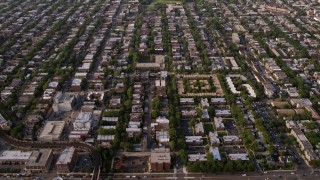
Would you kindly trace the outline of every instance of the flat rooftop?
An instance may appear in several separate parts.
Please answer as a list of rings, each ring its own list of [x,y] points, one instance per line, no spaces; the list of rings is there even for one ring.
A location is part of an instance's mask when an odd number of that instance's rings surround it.
[[[55,140],[59,139],[61,134],[63,130],[65,125],[65,121],[47,121],[42,130],[39,136],[39,139],[46,140]]]
[[[73,147],[69,147],[67,148],[62,151],[61,152],[58,159],[56,164],[60,165],[65,164],[66,164],[70,163],[75,152],[75,148]]]
[[[31,151],[27,151],[25,152],[18,150],[7,150],[0,153],[0,161],[10,160],[21,161],[27,161],[30,157],[32,153]]]
[[[248,154],[246,153],[240,153],[238,154],[229,154],[228,156],[230,160],[244,160],[242,161],[247,160],[245,161],[249,160]]]
[[[52,149],[39,149],[41,150],[32,151],[32,154],[30,158],[27,163],[27,166],[45,166],[50,157],[50,156],[52,153]]]
[[[151,154],[150,161],[151,159],[151,163],[170,163],[171,159],[170,153],[168,152],[152,152]]]

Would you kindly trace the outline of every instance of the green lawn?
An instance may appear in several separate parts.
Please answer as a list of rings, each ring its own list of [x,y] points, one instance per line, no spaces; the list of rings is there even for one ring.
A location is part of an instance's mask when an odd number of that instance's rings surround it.
[[[211,123],[205,123],[204,126],[205,133],[207,134],[211,131],[212,133],[214,131],[213,126]]]
[[[227,132],[225,131],[219,131],[217,132],[219,137],[221,137],[227,135]]]

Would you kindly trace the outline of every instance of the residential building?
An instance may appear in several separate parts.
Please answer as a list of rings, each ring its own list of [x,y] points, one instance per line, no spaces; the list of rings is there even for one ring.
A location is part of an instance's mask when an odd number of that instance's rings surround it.
[[[75,147],[68,147],[64,149],[60,152],[58,159],[56,163],[56,166],[58,173],[67,173],[73,171],[74,166],[75,166],[77,158],[77,153]]]
[[[159,172],[168,171],[170,170],[171,160],[170,150],[168,149],[164,149],[161,151],[154,151],[154,149],[151,153],[150,160],[150,168],[151,172]]]
[[[313,147],[302,131],[296,128],[295,128],[291,130],[291,133],[296,139],[299,144],[302,151],[308,150],[312,150],[313,148]]]
[[[205,132],[204,129],[203,123],[201,121],[200,123],[196,123],[194,128],[195,130],[196,135],[201,136],[203,136]]]
[[[74,105],[76,101],[76,96],[74,94],[66,92],[57,92],[54,98],[54,101],[52,107],[54,112],[65,112],[70,111],[72,110]]]
[[[38,137],[38,140],[41,141],[57,141],[61,140],[61,137],[64,130],[65,125],[65,121],[47,121],[44,125]]]
[[[92,118],[92,114],[94,113],[90,112],[80,112],[80,113],[76,119],[73,123],[73,126],[74,130],[90,131],[91,129],[93,119]]]
[[[207,157],[206,154],[188,154],[188,161],[192,162],[197,161],[207,161]]]
[[[240,137],[235,135],[225,135],[224,137],[223,135],[223,139],[224,145],[238,145],[242,144],[242,141]]]
[[[25,170],[30,173],[47,173],[49,170],[53,157],[53,150],[51,149],[42,149],[38,150],[32,151],[32,154],[29,159],[26,165]]]
[[[220,144],[220,140],[218,136],[217,132],[212,133],[214,132],[209,132],[209,138],[211,146],[219,146]]]
[[[228,154],[228,158],[231,160],[237,160],[248,161],[249,159],[249,155],[246,153],[238,153],[236,154]]]
[[[32,151],[28,151],[12,150],[5,150],[0,153],[0,163],[3,164],[26,164],[31,156],[32,155]]]
[[[185,136],[185,138],[187,145],[192,145],[190,146],[195,145],[202,145],[203,141],[202,136]]]
[[[225,128],[222,117],[214,117],[214,124],[216,131],[224,131],[225,129]]]
[[[212,155],[214,160],[221,161],[221,157],[218,147],[210,147],[209,151]]]

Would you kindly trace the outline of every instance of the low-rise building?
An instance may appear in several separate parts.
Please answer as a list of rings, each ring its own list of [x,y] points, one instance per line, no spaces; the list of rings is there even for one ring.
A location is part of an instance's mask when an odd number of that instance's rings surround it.
[[[162,116],[160,116],[156,118],[156,122],[160,125],[165,129],[169,129],[169,121],[166,117]]]
[[[204,120],[208,120],[210,117],[209,113],[207,109],[202,109],[202,113],[201,118]]]
[[[304,153],[305,156],[308,161],[316,160],[320,159],[319,158],[313,149],[307,149],[309,150],[305,150]]]
[[[226,99],[224,98],[211,98],[211,103],[215,105],[222,105],[226,104]]]
[[[231,117],[231,111],[229,110],[215,110],[215,115],[218,117]]]
[[[94,113],[90,112],[81,112],[73,123],[73,126],[74,130],[89,131],[91,130],[92,122],[93,122],[92,115]]]
[[[291,133],[296,139],[299,144],[302,151],[308,150],[312,150],[313,148],[312,144],[311,144],[302,131],[296,128],[293,128],[291,131]]]
[[[217,131],[221,131],[225,130],[225,128],[222,117],[214,117],[214,122],[215,128]]]
[[[82,80],[78,78],[74,78],[72,81],[70,90],[73,92],[80,92],[81,90],[81,86]]]
[[[156,140],[160,143],[164,145],[168,145],[168,144],[170,140],[169,132],[168,131],[164,131],[163,130],[159,131],[156,131],[156,135],[154,136],[156,136]]]
[[[5,130],[9,130],[12,124],[11,121],[7,120],[3,117],[1,113],[0,114],[0,127]]]
[[[230,160],[237,160],[248,161],[249,159],[249,157],[247,153],[238,153],[236,154],[229,154],[228,156]]]
[[[206,154],[188,154],[188,159],[190,162],[201,161],[207,161],[207,157]]]
[[[190,118],[198,116],[197,115],[197,113],[195,109],[190,109],[192,110],[181,110],[181,113],[182,117],[186,118]]]
[[[242,144],[242,141],[240,137],[235,135],[225,135],[227,136],[223,136],[224,145],[238,145]]]
[[[186,143],[189,145],[202,145],[203,143],[203,141],[202,136],[185,136]]]
[[[3,164],[26,164],[31,156],[32,155],[32,151],[27,151],[13,150],[5,150],[0,153],[0,163]]]
[[[302,98],[298,99],[290,99],[290,103],[298,108],[309,107],[307,106],[312,106],[312,103],[309,99],[305,98]]]
[[[217,132],[212,133],[214,132],[209,132],[209,136],[210,144],[213,146],[219,146],[220,144],[220,140],[218,136]]]
[[[97,141],[100,142],[112,142],[114,139],[115,135],[98,135],[97,137]]]
[[[76,162],[77,158],[77,153],[75,147],[68,147],[60,152],[56,165],[56,166],[58,173],[67,173],[72,171]]]
[[[166,171],[170,170],[171,161],[171,157],[169,149],[165,149],[162,151],[153,151],[151,152],[150,161],[150,168],[151,172],[159,172]]]
[[[201,101],[201,107],[204,108],[208,108],[209,107],[209,103],[207,98],[202,98]]]
[[[196,123],[195,126],[194,130],[195,128],[195,131],[196,135],[201,136],[205,135],[204,134],[204,127],[202,122],[198,123]]]
[[[194,98],[180,98],[180,104],[183,105],[190,105],[194,104]]]
[[[112,125],[116,125],[118,121],[118,117],[102,117],[102,121],[108,124]]]
[[[29,159],[27,163],[25,168],[27,172],[34,173],[45,173],[49,171],[53,157],[53,150],[51,149],[39,149],[41,150],[32,151],[32,154]]]
[[[71,111],[74,105],[76,100],[76,96],[74,94],[65,92],[57,92],[54,98],[54,101],[52,107],[54,112],[64,112]]]
[[[136,65],[136,69],[140,69],[153,70],[164,70],[165,64],[164,66],[165,57],[162,55],[156,55],[155,58],[155,62],[149,63],[137,63]]]
[[[133,127],[129,128],[126,128],[126,132],[128,137],[136,137],[140,136],[142,131],[141,128]]]
[[[47,121],[42,129],[40,135],[39,133],[38,140],[41,141],[59,141],[64,130],[65,125],[65,121]]]

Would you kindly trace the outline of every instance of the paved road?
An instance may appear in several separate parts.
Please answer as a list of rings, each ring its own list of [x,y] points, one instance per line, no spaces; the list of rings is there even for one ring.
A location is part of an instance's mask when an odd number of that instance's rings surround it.
[[[239,180],[255,180],[253,179],[260,180],[282,179],[293,180],[316,180],[320,179],[320,175],[318,174],[311,174],[313,175],[307,174],[306,175],[300,174],[291,174],[291,172],[272,172],[274,173],[263,174],[247,173],[245,177],[241,174],[209,174],[193,173],[189,173],[182,175],[176,175],[173,173],[120,173],[110,174],[104,173],[99,177],[103,178],[112,177],[112,179],[178,179],[176,180],[185,179],[193,179],[197,180],[202,179],[221,179],[230,180],[234,179]]]
[[[308,166],[307,163],[307,162],[303,157],[295,145],[290,141],[288,142],[290,142],[289,147],[289,148],[292,152],[292,154],[295,158],[299,160],[300,162],[297,166],[297,170],[301,173],[313,171],[313,168]],[[268,104],[267,103],[266,101],[261,101],[263,102],[255,102],[253,103],[253,107],[255,108],[257,113],[260,114],[260,115],[265,123],[270,123],[271,119],[273,119],[269,116],[274,113],[264,105]],[[279,139],[281,130],[277,127],[274,127],[270,129],[268,127],[267,129],[272,136],[273,140],[275,143],[276,144],[284,146],[284,143]],[[289,138],[287,134],[285,133],[283,133],[283,134],[285,138]]]

